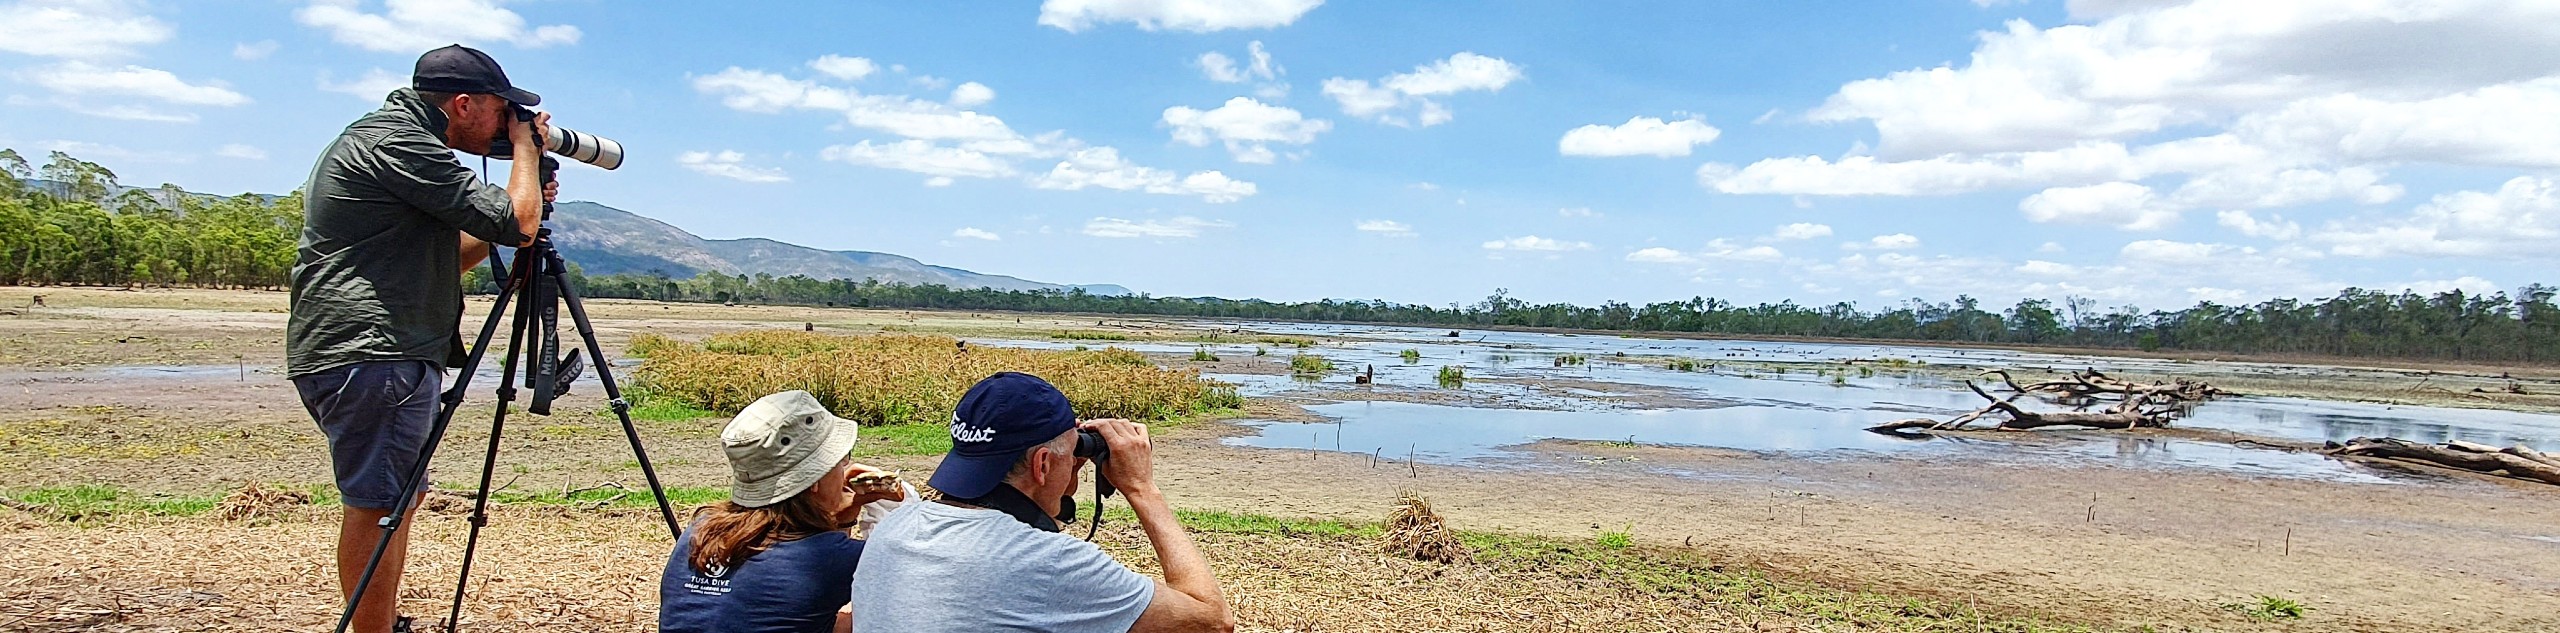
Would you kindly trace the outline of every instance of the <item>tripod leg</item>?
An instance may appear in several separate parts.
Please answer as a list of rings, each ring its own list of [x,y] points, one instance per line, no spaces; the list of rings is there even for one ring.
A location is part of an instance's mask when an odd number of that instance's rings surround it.
[[[476,546],[487,520],[486,510],[491,494],[490,487],[494,472],[494,462],[498,455],[503,427],[510,404],[514,399],[516,371],[526,360],[520,352],[524,338],[532,324],[531,314],[539,308],[538,277],[527,273],[523,301],[518,303],[515,321],[508,344],[506,362],[502,363],[502,376],[496,395],[495,407],[477,489],[478,493],[469,520],[470,528],[445,629],[448,633],[458,631],[459,615],[476,555]],[[519,262],[518,273],[538,272],[525,262]]]
[[[608,398],[659,507],[662,517],[672,537],[681,537],[681,530],[666,493],[647,454],[629,412],[629,403],[623,396],[613,376],[611,365],[603,354],[592,324],[575,289],[571,287],[564,273],[565,267],[557,261],[555,252],[553,266],[549,271],[558,297],[564,301],[596,370],[599,382]]]
[[[479,364],[483,358],[515,291],[511,284],[521,283],[520,279],[510,279],[511,286],[496,298],[454,383],[440,396],[440,407],[417,461],[407,475],[390,514],[379,522],[382,533],[353,591],[347,599],[334,630],[339,633],[347,631],[363,596],[368,592],[381,563],[397,531],[414,507],[433,456]]]

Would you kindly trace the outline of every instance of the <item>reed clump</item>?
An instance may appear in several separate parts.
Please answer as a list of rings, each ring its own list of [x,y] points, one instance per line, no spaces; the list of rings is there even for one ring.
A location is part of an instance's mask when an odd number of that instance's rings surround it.
[[[1385,523],[1382,537],[1384,549],[1390,553],[1419,560],[1444,563],[1462,562],[1472,558],[1472,551],[1431,507],[1427,500],[1414,491],[1400,494]]]
[[[999,371],[1015,371],[1037,375],[1058,386],[1075,406],[1080,417],[1164,420],[1243,406],[1234,386],[1201,378],[1196,370],[1164,369],[1139,352],[1123,349],[1059,351],[960,345],[955,339],[939,336],[891,334],[849,336],[790,331],[753,331],[716,335],[698,345],[645,334],[634,339],[630,353],[646,358],[635,374],[640,392],[729,415],[764,395],[795,389],[809,391],[836,415],[865,424],[948,423],[961,395],[975,382]]]

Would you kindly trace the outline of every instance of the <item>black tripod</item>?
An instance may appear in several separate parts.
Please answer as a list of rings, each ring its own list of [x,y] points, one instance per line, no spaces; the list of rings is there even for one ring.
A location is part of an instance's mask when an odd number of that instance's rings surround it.
[[[565,392],[578,371],[577,350],[564,360],[558,359],[557,308],[565,304],[617,418],[672,537],[681,535],[681,528],[629,414],[630,406],[615,381],[581,301],[567,281],[567,264],[554,247],[549,227],[540,228],[533,243],[514,251],[513,276],[494,253],[490,259],[491,277],[501,288],[453,385],[441,395],[439,410],[420,455],[404,483],[391,514],[380,521],[381,536],[334,630],[345,633],[393,538],[417,502],[429,465],[512,300],[520,302],[515,313],[485,453],[467,543],[445,631],[457,631],[462,604],[482,528],[488,523],[486,511],[503,425],[516,394],[517,369],[526,367],[526,386],[534,391],[526,411],[547,416],[552,398]],[[558,163],[547,155],[542,158],[541,182],[550,183]],[[532,347],[523,346],[528,335],[538,338]],[[543,218],[547,221],[552,209],[546,201]]]

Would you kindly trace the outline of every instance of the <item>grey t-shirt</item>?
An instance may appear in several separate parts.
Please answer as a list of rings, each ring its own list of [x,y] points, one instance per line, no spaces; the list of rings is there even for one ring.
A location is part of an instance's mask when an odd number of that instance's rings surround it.
[[[1153,598],[1155,583],[1150,577],[1134,572],[1092,544],[1076,538],[1033,528],[999,511],[958,507],[936,502],[905,503],[873,528],[852,581],[851,596],[855,633],[1022,631],[1052,631],[1068,633],[1122,633],[1130,629]]]

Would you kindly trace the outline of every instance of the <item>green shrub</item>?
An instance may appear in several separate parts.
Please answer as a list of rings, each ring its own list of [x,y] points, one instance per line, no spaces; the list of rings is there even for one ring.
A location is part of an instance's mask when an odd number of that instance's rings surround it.
[[[1322,357],[1303,353],[1293,355],[1290,363],[1292,372],[1298,374],[1320,375],[1332,371],[1334,367],[1333,363]]]
[[[1441,387],[1457,387],[1462,386],[1466,378],[1463,368],[1459,366],[1443,366],[1437,371],[1436,380]]]

